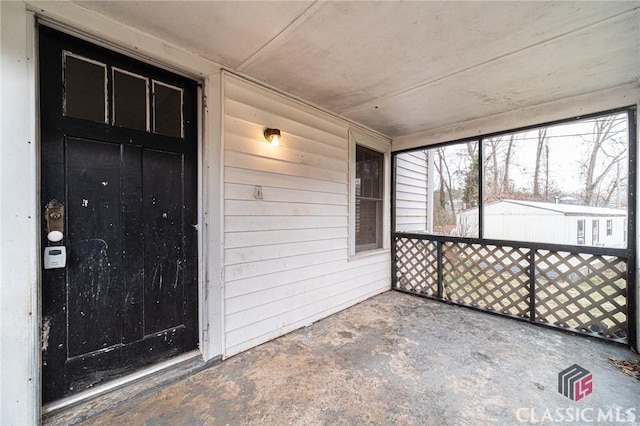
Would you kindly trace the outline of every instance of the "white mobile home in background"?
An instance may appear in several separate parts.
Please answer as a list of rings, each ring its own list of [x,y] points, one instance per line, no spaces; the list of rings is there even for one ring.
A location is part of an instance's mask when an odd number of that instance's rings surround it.
[[[621,209],[565,204],[512,200],[501,200],[484,206],[484,237],[491,239],[503,239],[575,245],[600,246],[622,248],[626,246],[626,211]],[[458,214],[456,233],[461,236],[468,235],[470,230],[478,229],[478,208],[473,208]]]

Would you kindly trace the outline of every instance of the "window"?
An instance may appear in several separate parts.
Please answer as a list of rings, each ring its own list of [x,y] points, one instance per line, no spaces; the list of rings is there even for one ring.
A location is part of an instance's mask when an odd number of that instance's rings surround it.
[[[102,63],[64,51],[63,56],[63,64],[64,70],[63,112],[65,116],[93,121],[106,124],[107,116],[107,66]]]
[[[355,259],[378,253],[382,250],[389,250],[391,245],[391,234],[390,229],[391,217],[388,213],[390,208],[390,155],[391,145],[389,140],[354,126],[349,129],[349,219],[348,249],[350,258]]]
[[[112,119],[114,125],[133,129],[149,131],[148,109],[149,83],[147,78],[130,72],[113,68],[113,106]]]
[[[584,219],[581,219],[577,220],[577,244],[580,245],[584,245],[585,243],[585,221]]]
[[[612,236],[613,232],[613,221],[612,219],[608,219],[606,222],[606,235],[608,236]]]
[[[596,245],[599,241],[599,220],[592,220],[592,245]]]
[[[153,133],[175,138],[184,138],[184,88],[175,86],[141,75],[68,52],[63,51],[63,97],[62,108],[64,116],[108,124],[119,127]]]
[[[355,167],[356,171],[355,182],[355,238],[356,252],[380,248],[382,247],[383,197],[384,154],[356,144],[356,152]]]
[[[180,138],[183,138],[183,114],[182,110],[183,104],[183,89],[168,85],[157,81],[153,81],[153,101],[154,123],[154,133]]]

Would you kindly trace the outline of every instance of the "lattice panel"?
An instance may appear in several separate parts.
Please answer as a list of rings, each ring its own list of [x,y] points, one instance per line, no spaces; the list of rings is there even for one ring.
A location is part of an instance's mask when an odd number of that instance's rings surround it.
[[[456,302],[519,317],[529,317],[529,249],[448,242],[443,244],[443,298]]]
[[[434,297],[437,297],[437,257],[436,242],[431,241],[396,237],[396,285],[400,289]]]
[[[624,342],[628,341],[627,332],[627,262],[625,258],[584,253],[573,253],[538,249],[534,251],[535,306],[530,309],[530,286],[529,277],[531,249],[455,242],[442,242],[442,267],[443,299],[455,303],[472,306],[508,315],[528,318],[532,308],[535,312],[535,321],[585,334],[595,334],[605,338]],[[438,243],[433,241],[396,236],[396,288],[437,298]]]
[[[536,321],[543,322],[569,328],[583,333],[598,334],[611,339],[627,340],[627,265],[625,259],[612,256],[603,256],[582,253],[578,254],[543,250],[537,250],[536,255],[536,281],[535,285],[536,297]]]

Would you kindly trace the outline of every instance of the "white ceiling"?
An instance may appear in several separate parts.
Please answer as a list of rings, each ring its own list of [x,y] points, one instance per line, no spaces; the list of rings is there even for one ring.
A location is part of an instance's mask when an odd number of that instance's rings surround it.
[[[333,1],[329,2],[277,1],[247,2],[243,1],[187,2],[111,1],[83,2],[79,4],[185,48],[237,72],[244,74],[377,130],[392,138],[637,82],[640,78],[640,2],[484,2],[457,2]]]

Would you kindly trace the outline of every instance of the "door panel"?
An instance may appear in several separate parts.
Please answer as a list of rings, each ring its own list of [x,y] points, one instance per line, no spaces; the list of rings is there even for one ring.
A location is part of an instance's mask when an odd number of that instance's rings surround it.
[[[74,184],[67,185],[66,213],[68,218],[67,235],[68,266],[67,271],[67,293],[74,296],[68,298],[68,337],[69,357],[76,356],[120,343],[122,328],[121,294],[122,290],[122,242],[120,236],[122,232],[120,195],[121,191],[121,168],[120,146],[71,137],[66,139],[66,180]]]
[[[123,171],[122,176],[122,215],[128,219],[124,222],[123,230],[125,237],[123,243],[123,258],[127,259],[122,268],[124,277],[123,288],[123,329],[122,344],[136,342],[144,337],[143,321],[144,309],[143,297],[144,291],[144,257],[135,255],[144,252],[143,219],[142,194],[143,193],[142,176],[138,167],[142,162],[142,148],[125,144],[121,146]]]
[[[43,225],[42,240],[44,245],[63,245],[67,251],[66,268],[43,270],[42,306],[43,338],[43,401],[49,402],[196,348],[198,343],[197,317],[196,150],[196,84],[192,81],[41,26],[40,33],[41,176],[41,206],[56,198],[65,205],[65,235],[60,243],[49,243]],[[128,90],[121,80],[115,104],[113,75],[135,76],[139,80],[172,88],[180,94],[180,103],[160,103],[174,118],[173,127],[180,126],[171,136],[156,133],[153,90]],[[82,105],[91,104],[83,96],[98,96],[99,111],[104,110],[104,120],[83,114]],[[91,80],[72,81],[84,74],[64,69],[68,64],[98,69]],[[83,87],[105,87],[104,95]],[[97,78],[97,74],[104,75],[104,82]],[[149,116],[149,126],[143,122]]]
[[[180,354],[184,352],[183,348],[188,344],[185,326],[181,326],[158,333],[128,344],[117,345],[98,351],[67,359],[65,363],[65,388],[63,393],[67,395],[84,390],[103,382],[121,377],[138,369]]]
[[[183,232],[181,228],[183,211],[182,202],[183,158],[180,154],[151,150],[143,150],[143,184],[145,191],[143,198],[144,222],[144,241],[155,241],[155,244],[148,246],[145,255],[145,306],[150,307],[145,313],[145,335],[157,332],[173,327],[181,323],[183,307],[172,302],[177,297],[182,298],[183,292],[182,275],[182,238]]]

